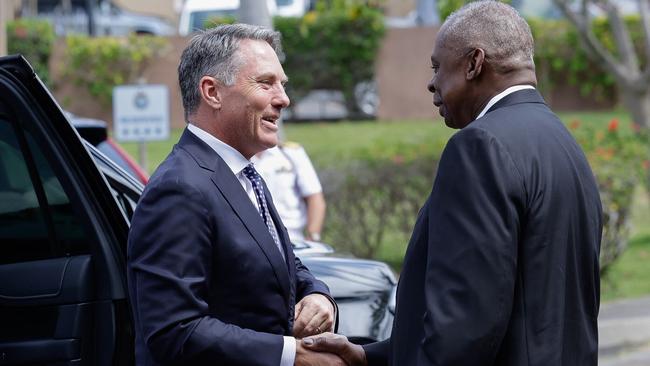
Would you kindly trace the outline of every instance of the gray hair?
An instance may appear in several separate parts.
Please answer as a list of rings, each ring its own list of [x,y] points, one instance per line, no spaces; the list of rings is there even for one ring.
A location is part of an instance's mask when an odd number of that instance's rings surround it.
[[[240,41],[247,39],[266,41],[275,50],[276,54],[281,55],[280,33],[267,28],[245,24],[233,24],[231,25],[223,25],[200,32],[192,38],[182,54],[178,68],[178,74],[183,106],[185,111],[185,118],[196,111],[200,103],[201,97],[199,87],[199,81],[204,76],[212,76],[225,85],[229,86],[234,84],[239,69],[243,62],[239,56],[238,52]]]
[[[487,61],[491,63],[497,72],[505,72],[524,67],[534,67],[533,57],[534,53],[534,44],[532,34],[528,24],[512,6],[496,1],[487,0],[469,3],[450,15],[442,26],[439,33],[446,47],[457,52],[459,56],[467,52],[471,49],[480,48],[485,51]]]

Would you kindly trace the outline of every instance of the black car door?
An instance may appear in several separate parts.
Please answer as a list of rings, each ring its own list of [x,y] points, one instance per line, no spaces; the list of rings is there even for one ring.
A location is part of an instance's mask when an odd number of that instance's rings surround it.
[[[133,363],[131,319],[126,294],[124,245],[128,234],[128,221],[112,194],[105,178],[100,172],[74,129],[66,120],[61,110],[23,57],[8,56],[0,59],[0,365],[109,365]]]

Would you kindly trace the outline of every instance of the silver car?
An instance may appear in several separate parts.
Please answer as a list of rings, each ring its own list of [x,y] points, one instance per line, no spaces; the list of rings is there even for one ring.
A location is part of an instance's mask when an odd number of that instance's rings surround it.
[[[161,18],[134,13],[121,8],[107,0],[98,2],[92,9],[95,26],[95,36],[124,36],[132,33],[162,36],[170,36],[176,33],[175,28],[169,23]],[[69,34],[89,34],[88,15],[84,6],[86,1],[74,0],[67,1],[49,0],[40,0],[35,10],[26,5],[23,9],[23,16],[34,16],[51,22],[57,35],[61,36]]]

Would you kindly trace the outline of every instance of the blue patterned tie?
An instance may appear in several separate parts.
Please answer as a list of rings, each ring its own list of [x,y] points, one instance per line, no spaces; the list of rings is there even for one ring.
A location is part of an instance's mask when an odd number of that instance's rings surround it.
[[[281,245],[276,229],[270,214],[267,202],[265,198],[264,189],[262,183],[262,179],[251,163],[243,169],[244,175],[248,178],[252,185],[260,210],[260,214],[270,233],[283,258],[286,261],[284,252]]]

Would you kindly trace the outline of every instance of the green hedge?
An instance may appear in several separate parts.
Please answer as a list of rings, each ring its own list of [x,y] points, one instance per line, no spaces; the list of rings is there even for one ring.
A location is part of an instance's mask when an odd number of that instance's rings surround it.
[[[568,84],[579,87],[580,93],[585,96],[589,95],[598,99],[617,99],[616,86],[614,77],[605,71],[599,62],[593,62],[582,47],[576,28],[566,20],[528,19],[535,41],[535,62],[540,85],[548,94],[555,86]],[[640,60],[641,66],[646,63],[643,50],[643,32],[639,16],[626,16],[625,21]],[[603,18],[593,20],[593,29],[596,36],[603,44],[609,50],[615,55],[617,54],[607,19]]]
[[[315,89],[328,89],[341,90],[345,97],[347,108],[354,114],[360,113],[354,97],[354,89],[359,83],[372,80],[374,76],[374,66],[385,30],[383,15],[378,8],[366,6],[361,2],[343,2],[339,1],[327,8],[322,6],[300,18],[285,18],[279,17],[274,19],[274,26],[282,35],[283,48],[285,53],[284,68],[290,71],[291,76],[288,91],[291,97],[298,98]]]
[[[439,157],[446,140],[442,137],[423,144],[393,143],[378,143],[369,147],[355,150],[349,158],[319,171],[328,205],[327,221],[325,227],[325,236],[329,242],[336,244],[337,250],[351,253],[359,257],[380,259],[389,263],[396,269],[401,267],[405,247],[409,240],[417,214],[431,189]]]
[[[319,164],[319,174],[323,183],[328,204],[328,212],[325,235],[326,240],[336,244],[338,250],[347,251],[361,257],[381,259],[388,262],[396,268],[400,268],[404,249],[411,233],[416,215],[431,190],[437,162],[446,142],[446,134],[422,143],[397,143],[393,140],[380,141],[347,154],[346,159],[336,159],[326,165]],[[621,123],[616,117],[604,124],[576,119],[568,122],[568,127],[582,148],[589,161],[597,180],[603,208],[603,236],[601,250],[601,268],[605,273],[627,247],[630,235],[631,217],[635,189],[645,182],[644,177],[650,169],[648,132],[633,124]]]
[[[464,5],[468,3],[472,2],[472,0],[437,0],[436,3],[441,19],[446,19],[450,14]],[[501,2],[510,4],[513,2],[510,0],[502,0]]]
[[[351,117],[363,116],[357,104],[354,91],[357,85],[374,80],[374,66],[385,30],[383,15],[378,3],[359,0],[319,0],[316,5],[316,9],[307,13],[302,17],[277,17],[273,19],[274,28],[281,33],[284,55],[283,65],[286,70],[290,70],[290,82],[286,91],[292,99],[298,100],[313,89],[322,89],[339,90],[343,92],[347,109],[351,112]],[[217,17],[205,21],[206,28],[232,23],[236,20],[231,17]]]
[[[650,164],[647,156],[650,149],[650,142],[647,131],[635,124],[624,126],[615,118],[610,121],[606,127],[597,126],[576,120],[569,122],[569,127],[584,151],[596,176],[603,208],[603,234],[601,248],[601,268],[605,273],[627,247],[630,236],[632,207],[636,188],[645,184]]]
[[[53,44],[55,39],[55,34],[51,24],[47,21],[34,19],[22,18],[8,22],[7,27],[7,41],[9,54],[22,54],[30,63],[43,82],[49,85],[51,83],[48,66]]]
[[[64,65],[64,75],[72,80],[77,85],[85,87],[91,95],[95,97],[107,108],[111,105],[113,87],[120,85],[135,82],[142,74],[148,62],[163,51],[168,42],[164,38],[152,36],[131,34],[128,38],[102,37],[91,37],[79,35],[67,37],[66,61]]]

